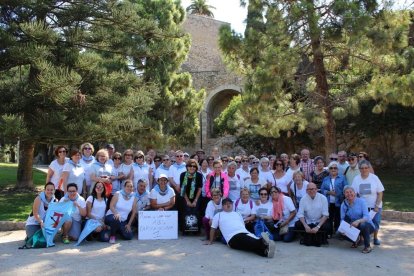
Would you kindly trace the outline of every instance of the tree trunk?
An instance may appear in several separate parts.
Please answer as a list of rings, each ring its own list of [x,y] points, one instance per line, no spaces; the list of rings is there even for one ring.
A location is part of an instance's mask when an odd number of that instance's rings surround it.
[[[331,152],[336,152],[337,148],[336,133],[336,125],[333,117],[331,101],[329,97],[329,88],[326,69],[324,65],[324,55],[321,48],[321,33],[318,24],[318,16],[317,18],[313,0],[308,0],[308,22],[312,49],[315,79],[316,81],[316,98],[319,105],[324,114],[326,122],[324,129],[325,151],[326,158]]]
[[[32,189],[34,188],[33,181],[32,167],[35,143],[31,141],[21,141],[19,151],[19,161],[17,173],[17,179],[16,188]]]

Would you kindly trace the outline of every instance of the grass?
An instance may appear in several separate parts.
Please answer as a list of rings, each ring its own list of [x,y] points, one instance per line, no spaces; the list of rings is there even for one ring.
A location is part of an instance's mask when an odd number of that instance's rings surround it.
[[[37,191],[21,190],[14,190],[13,188],[16,182],[17,168],[17,164],[12,164],[0,163],[0,204],[1,208],[0,217],[0,221],[25,221],[31,211],[33,201],[37,194]],[[36,190],[42,189],[44,185],[46,177],[46,174],[37,170],[33,170],[33,177]]]
[[[33,201],[37,194],[37,191],[20,191],[12,189],[16,182],[17,164],[12,164],[0,163],[0,204],[1,208],[0,217],[0,221],[25,221],[28,215],[31,211]],[[413,176],[411,175],[393,172],[380,172],[378,175],[382,182],[385,188],[383,202],[385,210],[414,211],[414,202],[411,197],[414,193],[414,185],[411,185]],[[35,186],[37,190],[42,189],[45,182],[46,174],[40,171],[34,170],[33,174]]]

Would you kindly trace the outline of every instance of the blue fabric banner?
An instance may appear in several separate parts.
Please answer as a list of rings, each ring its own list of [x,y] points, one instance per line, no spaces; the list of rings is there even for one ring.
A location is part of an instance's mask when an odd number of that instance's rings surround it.
[[[53,241],[55,236],[57,232],[62,226],[65,221],[69,220],[73,211],[74,206],[72,201],[65,201],[67,202],[50,203],[47,211],[44,223],[43,234],[46,240],[47,248],[55,245]]]
[[[78,241],[75,245],[77,246],[91,233],[98,227],[102,225],[103,225],[101,221],[93,219],[88,219],[86,223],[85,224],[84,228],[81,233],[78,239]]]

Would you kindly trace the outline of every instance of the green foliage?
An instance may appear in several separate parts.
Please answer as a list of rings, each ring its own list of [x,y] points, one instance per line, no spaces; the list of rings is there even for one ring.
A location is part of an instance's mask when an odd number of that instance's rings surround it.
[[[239,129],[237,127],[240,123],[237,122],[242,118],[238,113],[239,109],[242,104],[242,99],[241,94],[233,97],[228,106],[214,121],[214,128],[215,132],[219,135],[231,134],[232,135],[236,134]]]
[[[323,128],[327,153],[336,150],[335,121],[358,113],[360,104],[373,98],[378,102],[373,109],[374,113],[384,112],[389,104],[402,104],[410,107],[414,102],[413,94],[412,55],[411,47],[407,47],[408,34],[410,22],[414,22],[407,11],[397,12],[390,11],[388,6],[380,7],[377,1],[354,1],[350,0],[328,1],[273,1],[253,0],[248,3],[247,25],[244,37],[231,31],[229,27],[223,27],[220,31],[220,47],[228,64],[246,80],[241,103],[238,112],[243,119],[234,127],[243,128],[248,133],[261,135],[267,137],[278,137],[284,132],[291,130],[302,131]],[[224,116],[219,124],[226,125]],[[233,118],[227,117],[230,121],[234,122]]]
[[[193,14],[202,15],[209,17],[214,18],[214,15],[212,11],[211,10],[216,8],[214,6],[208,5],[206,0],[192,0],[190,5],[186,8],[186,10],[189,14]]]

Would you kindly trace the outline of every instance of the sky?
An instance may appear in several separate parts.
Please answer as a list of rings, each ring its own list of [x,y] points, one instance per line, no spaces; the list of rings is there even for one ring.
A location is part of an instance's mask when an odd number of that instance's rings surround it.
[[[230,23],[232,29],[239,33],[244,33],[245,25],[244,21],[246,18],[247,12],[247,8],[240,7],[240,0],[208,0],[207,3],[217,9],[212,9],[215,19],[226,22]],[[400,8],[414,8],[413,0],[394,0],[395,7]],[[182,6],[185,8],[189,6],[192,0],[181,0]]]

